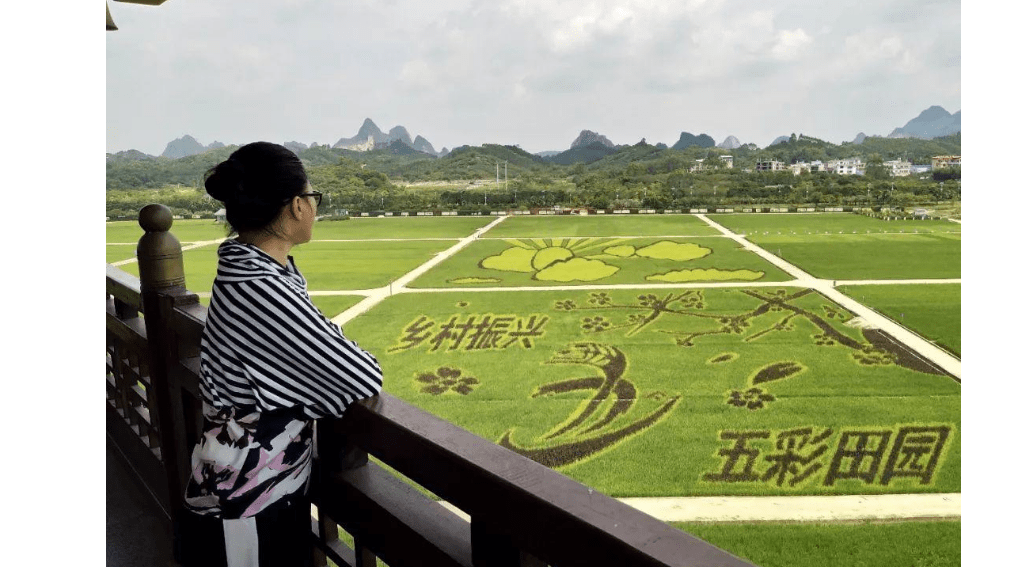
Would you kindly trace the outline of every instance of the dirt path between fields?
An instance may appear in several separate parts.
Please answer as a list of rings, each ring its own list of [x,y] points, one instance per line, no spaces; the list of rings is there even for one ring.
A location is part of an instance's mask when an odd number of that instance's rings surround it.
[[[918,520],[959,519],[961,515],[961,495],[957,493],[924,493],[917,494],[840,495],[820,496],[737,496],[618,498],[623,502],[664,522],[722,522],[733,523],[756,522],[843,522],[874,520]],[[467,520],[469,516],[447,502],[440,502],[443,506]]]
[[[218,244],[225,240],[225,238],[221,238],[216,240],[202,241],[197,241],[182,247],[182,251],[185,251],[214,244]],[[134,252],[134,256],[128,259],[112,263],[113,266],[121,266],[123,265],[138,262]]]
[[[502,216],[475,231],[470,235],[460,240],[448,249],[438,253],[431,259],[386,286],[371,290],[365,290],[367,294],[366,298],[332,319],[333,323],[341,325],[365,312],[397,291],[403,290],[407,284],[450,257],[479,238],[484,233],[505,220],[509,217]]]

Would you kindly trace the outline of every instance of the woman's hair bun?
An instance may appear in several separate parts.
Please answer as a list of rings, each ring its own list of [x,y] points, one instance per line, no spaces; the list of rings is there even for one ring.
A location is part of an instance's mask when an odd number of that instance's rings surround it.
[[[268,226],[279,214],[285,204],[304,191],[308,184],[307,175],[298,156],[283,146],[266,142],[254,142],[241,147],[232,153],[229,158],[210,169],[205,178],[205,188],[209,195],[225,204],[227,221],[234,232],[260,229]]]
[[[246,173],[242,164],[236,159],[230,158],[217,165],[209,171],[205,181],[205,188],[209,195],[224,203],[238,200],[244,191],[243,181]]]

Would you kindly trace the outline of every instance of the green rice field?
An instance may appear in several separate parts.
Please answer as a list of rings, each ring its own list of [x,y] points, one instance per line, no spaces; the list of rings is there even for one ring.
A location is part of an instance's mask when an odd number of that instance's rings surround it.
[[[181,243],[216,240],[226,238],[226,226],[211,219],[174,219],[172,232]],[[135,245],[144,233],[137,221],[112,221],[106,223],[106,240],[108,244],[115,243],[130,243]]]
[[[365,296],[355,295],[313,295],[311,298],[316,307],[327,317],[332,318],[338,315],[362,300]]]
[[[457,239],[465,237],[497,218],[492,216],[458,217],[413,217],[354,217],[344,221],[325,221],[317,223],[313,229],[313,238],[322,240],[343,239],[385,239],[402,238],[406,239],[425,238],[452,238]]]
[[[959,491],[959,385],[952,379],[897,359],[878,340],[847,324],[851,315],[819,294],[791,288],[740,288],[703,290],[518,292],[407,294],[391,297],[345,326],[346,333],[375,354],[390,377],[390,392],[478,434],[531,455],[582,482],[617,496],[725,494],[794,494]],[[876,432],[880,450],[916,430],[941,434],[942,457],[934,474],[915,481],[868,470],[866,479],[846,478],[840,458],[835,469],[834,456]],[[792,435],[826,462],[801,478],[782,477],[775,469],[778,440]],[[769,451],[770,460],[748,464],[744,453],[721,457],[740,443],[749,450]],[[611,394],[597,399],[607,379]]]
[[[910,284],[908,285],[882,285],[840,286],[838,290],[900,323],[932,342],[958,355],[961,350],[961,284]]]
[[[673,523],[676,527],[763,567],[791,567],[814,566],[852,567],[909,566],[932,567],[958,567],[960,563],[961,526],[959,521],[935,521],[929,522],[856,523],[840,524],[793,524],[787,523],[729,524]]]
[[[563,215],[561,216],[516,216],[509,218],[490,231],[490,237],[518,238],[599,237],[676,236],[699,236],[718,235],[720,232],[696,217],[689,215],[656,215],[652,216],[632,215]]]
[[[960,262],[961,242],[959,234],[946,233],[894,234],[870,234],[796,235],[750,235],[748,239],[766,250],[779,256],[816,277],[837,280],[947,279],[960,277]]]
[[[611,495],[622,496],[853,494],[960,491],[960,388],[958,382],[853,321],[856,316],[812,289],[790,285],[791,277],[691,215],[587,217],[509,217],[401,290],[345,324],[345,333],[375,354],[385,368],[387,391]],[[881,221],[856,215],[724,215],[709,217],[817,276],[840,279],[959,278],[959,225],[927,221],[917,233],[864,232]],[[316,224],[312,241],[292,252],[313,293],[313,301],[330,318],[360,302],[367,290],[384,287],[493,221],[495,217],[357,219]],[[840,290],[951,350],[959,353],[959,284],[847,285]],[[188,288],[207,293],[214,278],[217,243],[184,251]],[[129,224],[109,223],[108,261],[124,260],[134,253]],[[210,221],[177,221],[172,230],[185,243],[224,236]],[[541,286],[569,286],[563,290],[540,290]],[[122,268],[138,274],[134,262]]]
[[[761,214],[738,214],[710,215],[711,219],[736,233],[748,235],[763,233],[778,232],[788,234],[824,234],[907,233],[959,233],[961,229],[960,224],[944,220],[900,220],[888,221],[850,213],[830,213],[810,214],[804,213],[774,214],[765,213]]]

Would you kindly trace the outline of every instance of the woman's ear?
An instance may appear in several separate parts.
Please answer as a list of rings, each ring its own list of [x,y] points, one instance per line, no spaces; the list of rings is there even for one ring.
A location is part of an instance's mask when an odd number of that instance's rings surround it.
[[[304,199],[303,197],[294,197],[291,201],[289,205],[290,209],[290,213],[293,219],[299,221],[303,219],[303,213],[302,209],[303,205],[301,204]]]

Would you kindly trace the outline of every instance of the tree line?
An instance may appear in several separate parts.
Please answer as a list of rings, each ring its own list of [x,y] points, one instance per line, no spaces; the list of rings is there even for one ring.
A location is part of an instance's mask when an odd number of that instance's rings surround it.
[[[512,208],[566,207],[675,209],[725,205],[825,205],[898,207],[959,199],[961,179],[959,168],[893,178],[883,162],[901,158],[917,163],[929,163],[932,155],[960,155],[960,135],[930,140],[869,138],[862,144],[831,144],[801,135],[764,149],[746,145],[734,150],[694,147],[678,150],[643,143],[621,147],[590,163],[558,164],[514,146],[490,145],[457,148],[442,159],[416,152],[404,153],[382,150],[358,152],[316,146],[299,152],[314,187],[325,194],[323,206],[327,213],[445,209],[450,210],[492,210]],[[109,155],[107,163],[107,213],[112,218],[131,217],[148,203],[162,202],[181,215],[210,215],[222,205],[208,197],[202,186],[205,172],[235,150],[235,145],[180,159],[132,159]],[[840,175],[824,172],[748,171],[759,159],[791,162],[840,159],[860,156],[868,165],[864,176]],[[733,167],[727,168],[721,156],[733,157]]]

